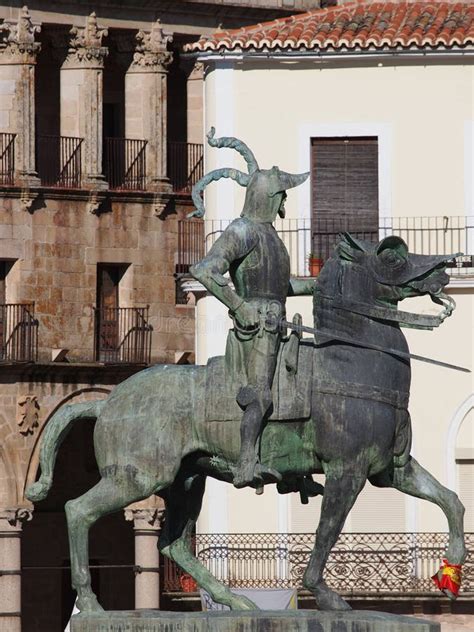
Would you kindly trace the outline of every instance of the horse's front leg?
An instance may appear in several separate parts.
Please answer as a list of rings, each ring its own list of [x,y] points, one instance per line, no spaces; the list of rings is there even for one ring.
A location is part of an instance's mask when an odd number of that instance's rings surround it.
[[[335,592],[330,589],[323,580],[323,574],[329,555],[341,532],[348,514],[353,506],[358,495],[364,486],[366,479],[367,467],[361,471],[361,466],[355,462],[345,462],[342,469],[341,464],[328,464],[325,468],[326,478],[320,520],[316,534],[316,542],[307,568],[303,580],[304,586],[313,593],[319,609],[324,610],[349,610],[351,606]]]
[[[429,501],[438,505],[442,510],[447,518],[449,529],[449,543],[446,556],[450,564],[462,564],[468,555],[465,543],[463,523],[465,510],[457,495],[445,487],[414,459],[411,457],[404,467],[396,467],[393,471],[393,487],[403,492]]]

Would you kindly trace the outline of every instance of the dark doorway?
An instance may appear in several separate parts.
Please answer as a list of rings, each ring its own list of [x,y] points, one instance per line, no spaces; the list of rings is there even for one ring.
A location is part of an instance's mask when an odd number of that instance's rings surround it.
[[[96,322],[96,360],[101,361],[113,362],[118,359],[120,339],[120,317],[119,294],[119,283],[129,264],[109,264],[101,263],[97,265],[97,299]]]
[[[32,521],[24,525],[22,543],[22,624],[24,632],[63,632],[71,614],[76,596],[71,587],[69,551],[64,505],[68,500],[82,495],[100,479],[93,451],[93,434],[94,420],[81,420],[72,430],[59,451],[55,472],[54,484],[48,497],[36,505]],[[103,607],[107,610],[134,609],[134,538],[132,524],[125,521],[122,511],[101,519],[90,531],[90,565],[96,567],[91,570],[93,587]]]

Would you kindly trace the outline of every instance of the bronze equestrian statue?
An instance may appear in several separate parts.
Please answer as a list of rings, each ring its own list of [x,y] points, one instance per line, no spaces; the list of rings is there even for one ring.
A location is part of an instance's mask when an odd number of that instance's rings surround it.
[[[411,456],[411,424],[408,407],[411,374],[407,343],[400,326],[431,328],[439,326],[455,307],[442,290],[450,280],[444,269],[451,256],[412,255],[401,238],[393,236],[374,243],[360,241],[347,234],[343,236],[314,284],[313,295],[315,338],[307,339],[270,332],[280,343],[276,361],[267,362],[277,342],[267,344],[271,352],[262,362],[265,372],[263,405],[257,381],[250,394],[258,403],[251,443],[267,401],[270,376],[274,369],[270,407],[264,411],[258,468],[253,448],[241,458],[240,426],[243,412],[234,397],[255,374],[234,375],[222,358],[212,358],[206,366],[154,365],[119,384],[105,400],[63,406],[50,418],[41,441],[41,478],[27,490],[27,497],[34,503],[46,497],[52,485],[56,453],[73,424],[95,417],[94,448],[101,479],[90,491],[66,504],[73,583],[81,612],[101,610],[91,586],[88,555],[88,531],[99,518],[155,493],[164,498],[167,515],[159,543],[160,551],[189,573],[214,601],[236,610],[257,608],[249,599],[233,593],[215,578],[192,553],[192,538],[208,475],[233,484],[237,464],[244,467],[237,474],[257,489],[268,473],[277,473],[279,491],[303,490],[301,483],[317,472],[325,475],[322,508],[314,546],[303,580],[321,610],[346,610],[350,606],[323,581],[324,568],[349,512],[368,479],[375,486],[393,488],[437,504],[446,516],[450,532],[445,564],[435,581],[453,599],[457,592],[448,581],[467,557],[463,530],[464,508],[455,493],[445,488]],[[263,231],[268,231],[286,191],[295,180],[276,169],[264,172],[250,165],[248,174],[233,169],[214,171],[211,179],[230,177],[248,188],[257,181],[255,195],[259,203],[266,199],[271,212]],[[204,277],[214,293],[224,287],[223,296],[240,328],[255,325],[254,296],[226,244],[224,252],[235,287],[235,296],[224,277]],[[399,301],[428,294],[442,309],[438,316],[418,315],[397,310]],[[283,314],[288,271],[273,266],[271,273],[285,278],[263,288],[278,288],[279,314]],[[258,332],[268,327],[266,296],[256,295],[257,306],[264,305]],[[261,234],[250,223],[256,220],[242,217],[249,235]],[[246,208],[254,208],[257,219],[261,210],[246,198]],[[221,264],[214,272],[222,276],[227,264]]]

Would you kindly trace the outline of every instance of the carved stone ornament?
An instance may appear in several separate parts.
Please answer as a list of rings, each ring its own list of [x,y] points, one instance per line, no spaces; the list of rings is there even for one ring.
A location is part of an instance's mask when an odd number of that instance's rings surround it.
[[[172,35],[168,33],[164,33],[160,20],[158,20],[152,26],[151,32],[139,31],[136,36],[137,44],[131,68],[135,70],[143,69],[144,70],[149,69],[164,70],[171,64],[173,57],[173,53],[167,50],[167,46],[172,40]]]
[[[196,62],[193,66],[189,75],[188,80],[190,81],[201,80],[203,79],[205,70],[205,66],[203,62]]]
[[[39,198],[39,193],[31,190],[27,188],[21,190],[20,197],[20,202],[21,210],[27,212],[32,213],[35,202]]]
[[[101,211],[101,206],[105,200],[106,196],[95,191],[91,191],[88,200],[87,205],[87,209],[89,213],[95,215],[99,215]]]
[[[40,43],[35,42],[35,35],[41,31],[40,24],[32,22],[27,6],[23,6],[19,11],[17,20],[12,20],[6,19],[0,26],[0,55],[2,64],[35,63],[37,54],[41,47]]]
[[[33,514],[32,510],[26,507],[15,507],[17,508],[5,509],[0,510],[0,520],[6,520],[11,527],[21,527],[22,522],[27,522],[32,520]]]
[[[124,510],[125,520],[134,522],[134,529],[161,529],[161,524],[164,514],[164,509],[154,508],[136,508],[134,509],[128,508]]]
[[[73,27],[70,31],[71,38],[69,44],[68,54],[63,67],[91,67],[102,68],[104,60],[108,53],[108,49],[102,46],[102,41],[103,37],[108,35],[108,30],[98,26],[96,13],[92,12],[86,19],[85,27]]]
[[[26,436],[33,434],[39,423],[39,417],[40,407],[36,396],[24,396],[17,401],[17,422],[20,429],[20,433]]]

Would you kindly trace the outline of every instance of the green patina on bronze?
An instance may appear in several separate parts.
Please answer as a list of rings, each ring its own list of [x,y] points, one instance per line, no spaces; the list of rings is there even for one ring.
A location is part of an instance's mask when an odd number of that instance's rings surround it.
[[[78,609],[87,612],[101,610],[90,584],[88,552],[88,530],[102,516],[157,493],[166,504],[166,518],[159,545],[161,552],[171,558],[217,601],[235,610],[256,609],[254,603],[220,583],[191,552],[192,533],[200,511],[207,476],[256,488],[276,480],[279,493],[299,492],[304,503],[310,495],[324,493],[315,544],[304,578],[304,586],[313,593],[320,610],[346,610],[350,606],[324,583],[323,572],[330,552],[357,497],[367,481],[376,486],[393,488],[439,505],[449,522],[449,543],[446,556],[451,564],[462,564],[466,556],[463,529],[463,508],[457,496],[438,482],[411,457],[411,425],[408,407],[410,380],[410,360],[372,346],[408,353],[408,346],[400,326],[427,328],[438,326],[454,310],[454,303],[442,292],[449,280],[444,268],[450,256],[412,255],[399,237],[387,237],[376,245],[344,235],[316,281],[290,279],[287,254],[271,224],[280,211],[286,190],[305,178],[281,172],[278,168],[260,170],[251,151],[238,139],[215,139],[211,133],[210,144],[235,148],[245,156],[249,173],[220,169],[248,189],[242,217],[233,223],[193,273],[228,307],[236,325],[230,334],[226,358],[212,358],[206,366],[152,366],[122,383],[104,400],[62,407],[54,414],[44,432],[40,453],[41,479],[27,490],[27,496],[33,503],[44,498],[51,487],[56,453],[72,425],[82,419],[95,417],[94,449],[102,480],[82,497],[66,503],[73,584],[78,593]],[[303,340],[294,332],[288,336],[276,326],[284,313],[287,294],[313,293],[315,339]],[[427,294],[443,308],[438,316],[415,315],[397,310],[400,300]],[[252,416],[251,450],[242,452],[241,420],[250,408]],[[199,190],[220,175],[214,172],[202,180],[194,194],[198,212],[204,212]],[[324,489],[310,478],[317,472],[325,475]],[[229,271],[233,286],[224,274]]]
[[[149,632],[334,632],[440,632],[440,624],[428,620],[405,616],[365,611],[355,611],[348,613],[332,613],[303,610],[297,611],[278,611],[230,613],[226,612],[161,612],[143,610],[139,611],[115,612],[85,616],[81,614],[72,618],[71,632]]]

